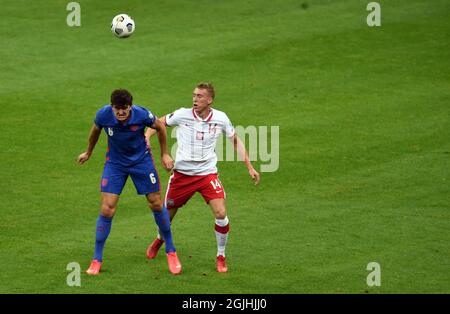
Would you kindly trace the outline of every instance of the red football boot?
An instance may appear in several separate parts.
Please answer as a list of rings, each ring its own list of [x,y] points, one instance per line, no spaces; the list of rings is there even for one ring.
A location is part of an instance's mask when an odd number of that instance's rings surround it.
[[[148,259],[154,259],[157,255],[160,248],[164,242],[164,240],[157,238],[153,241],[153,242],[147,249],[146,254]]]
[[[228,271],[225,259],[225,257],[221,255],[218,255],[216,261],[216,266],[217,272],[218,272],[224,273]]]
[[[87,274],[92,275],[98,275],[98,274],[100,271],[102,264],[103,263],[95,259],[91,262],[90,266],[86,272]]]
[[[182,272],[182,268],[181,264],[177,256],[176,252],[170,252],[166,254],[169,268],[169,270],[172,274],[176,275]]]

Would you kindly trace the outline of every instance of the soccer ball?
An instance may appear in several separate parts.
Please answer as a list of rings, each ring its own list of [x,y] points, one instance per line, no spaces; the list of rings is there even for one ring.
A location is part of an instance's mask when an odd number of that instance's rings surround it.
[[[112,33],[117,37],[122,38],[126,38],[130,36],[134,32],[135,28],[135,23],[131,17],[126,14],[119,14],[114,17],[112,21],[111,28]]]

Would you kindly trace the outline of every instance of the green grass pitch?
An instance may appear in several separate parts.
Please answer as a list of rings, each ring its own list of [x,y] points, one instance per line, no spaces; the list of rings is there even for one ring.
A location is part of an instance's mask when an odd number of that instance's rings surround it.
[[[446,0],[427,1],[411,0],[381,1],[381,27],[367,27],[367,0],[276,0],[244,1],[182,0],[78,1],[81,6],[81,27],[66,26],[68,0],[15,1],[2,3],[0,42],[0,102],[2,107],[0,141],[0,293],[378,293],[450,293],[450,39],[450,3]],[[95,223],[99,209],[99,181],[103,167],[106,136],[102,134],[91,161],[79,167],[74,160],[85,148],[95,112],[106,103],[112,90],[119,87],[130,89],[136,102],[160,115],[191,104],[191,91],[198,81],[213,81],[217,90],[215,107],[226,112],[236,126],[279,126],[279,170],[262,174],[261,186],[254,187],[242,162],[219,162],[220,176],[226,190],[231,230],[227,251],[229,274],[215,273],[215,243],[212,214],[198,194],[180,211],[173,224],[174,241],[184,270],[181,276],[170,276],[164,254],[149,262],[145,257],[145,250],[156,234],[155,223],[143,197],[138,197],[130,180],[124,190],[105,250],[103,272],[95,278],[84,274],[93,253]],[[136,32],[128,39],[116,39],[109,30],[112,16],[126,12],[136,20]],[[67,263],[81,264],[81,287],[66,286]],[[366,282],[369,262],[378,262],[381,268],[381,286],[369,287]],[[152,142],[164,191],[168,177],[160,165],[156,140]],[[254,161],[257,171],[266,162]]]

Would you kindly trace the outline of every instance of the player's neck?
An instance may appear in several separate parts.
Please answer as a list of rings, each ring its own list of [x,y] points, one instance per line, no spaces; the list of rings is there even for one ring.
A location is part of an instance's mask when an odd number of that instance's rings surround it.
[[[201,118],[203,120],[209,115],[212,110],[209,106],[207,109],[206,107],[203,111],[199,112],[194,109],[195,112],[197,116]]]

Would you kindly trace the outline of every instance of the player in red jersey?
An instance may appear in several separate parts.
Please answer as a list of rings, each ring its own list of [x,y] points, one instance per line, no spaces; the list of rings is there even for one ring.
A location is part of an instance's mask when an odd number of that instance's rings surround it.
[[[225,250],[230,226],[225,204],[225,192],[217,173],[217,157],[215,150],[217,140],[222,133],[231,140],[244,162],[252,179],[258,184],[261,176],[253,167],[249,159],[248,154],[242,142],[237,135],[228,117],[224,112],[211,108],[215,94],[213,85],[209,83],[199,83],[193,91],[193,108],[181,108],[170,114],[159,119],[168,126],[178,126],[177,133],[177,140],[178,146],[173,173],[169,180],[165,198],[165,204],[169,211],[171,221],[179,209],[197,192],[201,194],[205,201],[211,208],[215,217],[215,230],[217,245],[216,268],[218,272],[227,272],[228,268],[225,259]],[[159,249],[164,242],[159,235],[147,249],[147,257],[151,259],[155,258]],[[156,133],[149,128],[146,133],[147,140]]]

